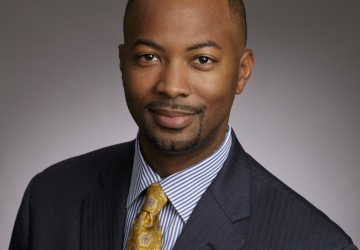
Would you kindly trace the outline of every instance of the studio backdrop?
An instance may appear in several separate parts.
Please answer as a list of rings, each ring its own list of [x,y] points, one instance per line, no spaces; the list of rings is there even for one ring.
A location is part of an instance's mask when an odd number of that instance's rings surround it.
[[[245,0],[248,20],[248,47],[254,51],[255,59],[254,71],[242,94],[236,97],[231,116],[231,124],[245,150],[271,172],[325,213],[348,233],[356,244],[360,245],[360,34],[360,0]],[[129,113],[125,102],[119,67],[117,45],[123,42],[122,21],[126,0],[111,1],[79,0],[48,1],[2,0],[0,4],[0,45],[0,244],[0,249],[7,249],[16,215],[25,189],[32,177],[56,162],[106,146],[134,139],[137,133],[137,128]]]

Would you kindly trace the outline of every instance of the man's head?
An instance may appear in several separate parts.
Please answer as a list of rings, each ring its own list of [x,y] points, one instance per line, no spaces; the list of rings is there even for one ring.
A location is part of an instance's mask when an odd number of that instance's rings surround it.
[[[233,0],[130,0],[126,13],[124,28],[124,44],[120,46],[120,65],[127,104],[132,115],[139,128],[140,141],[142,148],[156,148],[163,152],[174,153],[205,152],[214,145],[219,145],[225,134],[231,108],[235,94],[240,94],[251,73],[253,62],[252,50],[244,50],[246,39],[246,30],[245,19],[242,2]]]

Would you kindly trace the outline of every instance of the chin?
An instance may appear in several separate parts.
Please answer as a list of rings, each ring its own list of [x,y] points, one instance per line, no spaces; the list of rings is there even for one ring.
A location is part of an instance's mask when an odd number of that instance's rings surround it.
[[[189,132],[185,131],[186,129],[179,130],[165,129],[159,129],[161,130],[156,132],[152,129],[144,125],[145,135],[148,141],[153,145],[163,151],[168,152],[172,152],[177,153],[186,151],[198,145],[201,139],[202,129],[201,125],[197,130],[188,128]]]
[[[193,139],[195,140],[168,140],[153,138],[148,138],[150,139],[152,144],[161,150],[167,152],[179,153],[182,152],[189,150],[197,145],[200,141],[200,136],[197,137]]]

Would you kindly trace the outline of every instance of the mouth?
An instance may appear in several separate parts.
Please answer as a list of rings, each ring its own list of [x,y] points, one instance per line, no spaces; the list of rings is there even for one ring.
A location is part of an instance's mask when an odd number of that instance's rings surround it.
[[[162,127],[172,129],[180,129],[184,128],[189,125],[198,113],[197,112],[183,111],[176,110],[163,108],[151,108],[153,109],[149,109],[150,113],[156,122],[156,123]]]

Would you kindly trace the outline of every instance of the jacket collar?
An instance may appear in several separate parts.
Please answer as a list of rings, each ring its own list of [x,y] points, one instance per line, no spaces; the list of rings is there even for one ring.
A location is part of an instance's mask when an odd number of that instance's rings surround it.
[[[233,138],[233,144],[227,160],[219,174],[210,187],[210,190],[222,209],[229,219],[233,223],[249,216],[250,216],[250,179],[251,175],[248,167],[246,154],[233,132],[232,134]]]
[[[185,226],[175,245],[174,250],[186,249],[239,250],[245,245],[245,237],[241,235],[236,226],[238,222],[250,216],[250,176],[246,161],[246,154],[237,139],[234,133],[232,133],[232,147],[229,155],[218,175],[204,194],[195,208],[188,222]]]

